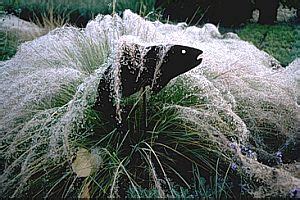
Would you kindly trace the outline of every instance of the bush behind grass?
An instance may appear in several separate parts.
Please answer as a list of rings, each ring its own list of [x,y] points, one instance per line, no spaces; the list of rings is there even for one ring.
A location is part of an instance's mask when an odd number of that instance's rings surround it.
[[[36,21],[36,19],[42,20],[42,16],[48,13],[49,7],[53,7],[55,11],[55,18],[63,17],[68,18],[68,22],[74,25],[81,27],[85,26],[89,20],[93,19],[96,15],[100,13],[105,15],[106,14],[116,13],[121,14],[125,9],[129,9],[141,15],[145,15],[150,13],[154,11],[154,0],[143,0],[139,1],[125,0],[104,0],[100,1],[94,0],[86,0],[82,1],[78,0],[52,0],[48,1],[38,0],[4,0],[4,8],[8,11],[14,13],[22,19]]]

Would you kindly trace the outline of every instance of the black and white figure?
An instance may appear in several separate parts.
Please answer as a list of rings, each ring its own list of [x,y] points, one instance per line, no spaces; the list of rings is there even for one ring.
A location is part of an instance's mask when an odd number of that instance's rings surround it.
[[[149,86],[153,93],[157,93],[168,84],[171,79],[192,69],[199,65],[202,61],[201,56],[203,52],[201,50],[185,46],[176,45],[170,46],[163,45],[146,47],[135,44],[130,45],[126,44],[122,46],[119,57],[119,61],[116,65],[112,65],[105,70],[104,74],[99,83],[98,90],[99,95],[96,102],[95,109],[111,117],[117,113],[114,104],[114,97],[116,93],[121,94],[121,97],[127,97],[137,92],[144,87]],[[121,87],[115,87],[118,83]],[[117,80],[115,76],[119,76]]]

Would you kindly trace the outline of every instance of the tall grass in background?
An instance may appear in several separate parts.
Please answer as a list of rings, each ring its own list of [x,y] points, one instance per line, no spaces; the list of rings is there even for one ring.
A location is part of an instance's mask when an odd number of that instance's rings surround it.
[[[76,25],[83,26],[96,15],[100,13],[105,15],[106,14],[110,14],[114,12],[121,14],[125,9],[129,9],[143,16],[148,14],[154,11],[154,6],[155,0],[143,0],[139,1],[129,0],[100,0],[87,0],[83,1],[77,0],[51,0],[47,1],[41,0],[31,0],[27,1],[23,0],[4,0],[4,7],[6,10],[10,10],[17,14],[22,18],[28,19],[36,17],[41,18],[41,16],[48,13],[49,7],[53,9],[56,17],[61,17],[69,19],[68,21]]]

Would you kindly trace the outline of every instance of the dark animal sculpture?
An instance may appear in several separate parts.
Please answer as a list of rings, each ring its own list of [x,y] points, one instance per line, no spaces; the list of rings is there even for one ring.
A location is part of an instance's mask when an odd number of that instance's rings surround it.
[[[119,92],[123,97],[127,97],[137,92],[142,88],[149,86],[151,90],[155,93],[159,92],[162,88],[168,84],[171,79],[192,69],[200,64],[202,60],[201,56],[202,52],[201,50],[189,47],[177,45],[171,46],[168,49],[165,45],[145,47],[135,44],[123,45],[121,51],[118,65],[112,65],[106,69],[103,76],[100,81],[98,88],[98,92],[99,94],[94,108],[105,115],[105,117],[115,117],[116,113],[116,109],[114,103],[114,95]],[[120,81],[120,91],[115,91],[114,86],[116,85],[116,81]],[[116,74],[120,77],[116,80]]]
[[[98,87],[98,98],[96,102],[95,109],[101,112],[102,117],[109,121],[106,123],[112,127],[110,131],[117,130],[118,136],[114,139],[118,145],[122,143],[122,151],[117,155],[121,158],[132,153],[132,149],[138,142],[141,136],[147,133],[147,130],[153,129],[147,125],[147,119],[146,98],[143,94],[143,101],[141,117],[136,125],[136,120],[131,120],[132,107],[122,107],[122,112],[117,112],[119,105],[115,105],[116,101],[115,96],[127,97],[148,86],[153,93],[158,93],[162,88],[168,84],[171,79],[192,69],[199,65],[202,61],[201,55],[202,51],[198,49],[179,45],[169,46],[148,46],[146,47],[134,44],[129,45],[123,45],[120,50],[116,60],[119,60],[105,70]],[[138,165],[143,166],[143,158],[138,154],[127,164],[135,167]],[[150,175],[146,174],[137,167],[136,172],[141,174],[143,181],[140,183],[145,185],[151,182],[147,181]],[[190,166],[182,163],[190,163],[182,159],[178,162],[183,167],[183,171],[188,171]],[[121,189],[119,192],[125,196],[126,192]],[[96,130],[96,133],[103,134],[102,130]],[[168,152],[169,157],[175,154],[173,152]],[[159,168],[158,164],[154,160],[154,165]],[[124,189],[129,186],[123,186]]]

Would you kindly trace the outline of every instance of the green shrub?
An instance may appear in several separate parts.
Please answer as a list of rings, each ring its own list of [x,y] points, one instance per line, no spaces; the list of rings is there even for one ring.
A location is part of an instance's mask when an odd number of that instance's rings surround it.
[[[19,45],[18,39],[16,35],[14,34],[10,34],[7,32],[2,32],[1,30],[0,35],[0,61],[3,61],[9,59],[16,53],[18,45]]]

